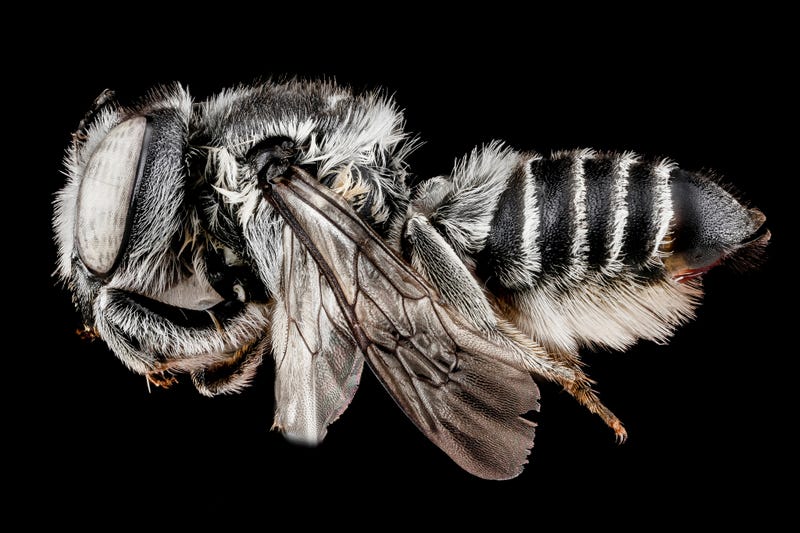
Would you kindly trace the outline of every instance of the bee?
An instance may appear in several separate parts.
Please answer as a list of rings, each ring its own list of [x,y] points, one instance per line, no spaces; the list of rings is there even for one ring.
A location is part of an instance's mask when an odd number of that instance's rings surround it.
[[[53,224],[58,253],[57,275],[68,288],[88,334],[101,337],[123,364],[156,385],[167,386],[186,373],[202,395],[234,393],[248,386],[265,358],[275,365],[275,427],[291,440],[312,445],[324,440],[328,426],[346,410],[358,387],[364,361],[415,426],[465,470],[484,479],[508,479],[521,473],[533,445],[535,424],[527,414],[540,409],[537,382],[553,381],[603,420],[621,441],[627,436],[621,421],[601,402],[581,364],[582,349],[625,350],[641,339],[666,343],[677,327],[691,319],[702,296],[702,275],[720,262],[754,263],[770,238],[762,212],[748,207],[706,174],[684,170],[671,161],[624,152],[562,151],[548,156],[495,142],[476,149],[457,162],[451,174],[419,180],[412,176],[405,160],[418,142],[404,130],[404,119],[393,100],[379,91],[359,93],[330,82],[291,80],[236,87],[197,103],[179,83],[156,88],[134,105],[121,105],[109,91],[102,94],[79,126],[65,155],[67,182],[55,198]]]

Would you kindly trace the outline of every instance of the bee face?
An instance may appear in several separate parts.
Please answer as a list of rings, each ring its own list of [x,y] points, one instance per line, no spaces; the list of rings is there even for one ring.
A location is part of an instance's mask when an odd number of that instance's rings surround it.
[[[174,92],[144,101],[139,107],[125,109],[104,93],[100,107],[94,110],[90,121],[84,125],[67,153],[68,182],[58,195],[54,222],[59,253],[59,272],[62,279],[82,285],[88,279],[110,283],[114,280],[138,290],[164,290],[172,281],[180,267],[172,242],[180,237],[186,218],[184,195],[187,179],[183,158],[186,132],[191,110],[188,96],[176,88]],[[157,223],[149,213],[154,210],[162,214]]]
[[[275,359],[275,426],[291,439],[313,445],[323,439],[329,425],[344,412],[357,389],[364,361],[419,429],[466,470],[484,478],[503,479],[520,474],[532,445],[535,425],[522,415],[539,407],[536,379],[557,382],[624,439],[626,432],[618,418],[600,402],[581,366],[580,349],[599,346],[622,350],[641,339],[665,342],[677,326],[690,319],[703,294],[700,275],[726,258],[757,253],[769,239],[761,212],[747,208],[704,175],[684,171],[668,160],[576,149],[546,156],[493,143],[462,159],[451,174],[422,181],[412,192],[406,185],[405,157],[412,147],[394,102],[377,94],[356,94],[330,83],[290,81],[230,89],[197,104],[180,85],[156,89],[134,107],[122,107],[105,92],[79,130],[67,155],[68,182],[56,197],[54,227],[59,253],[58,273],[69,288],[89,330],[96,330],[127,367],[166,387],[175,379],[170,374],[189,373],[198,391],[209,396],[246,387],[264,358]]]
[[[187,93],[177,86],[155,90],[138,105],[127,109],[106,96],[67,153],[68,182],[56,199],[54,224],[59,251],[59,274],[70,289],[89,329],[95,329],[129,368],[140,373],[161,373],[176,364],[172,359],[192,357],[214,362],[262,338],[269,323],[262,305],[226,300],[210,284],[207,260],[211,247],[201,230],[187,158],[192,103]],[[186,362],[189,369],[197,362]]]

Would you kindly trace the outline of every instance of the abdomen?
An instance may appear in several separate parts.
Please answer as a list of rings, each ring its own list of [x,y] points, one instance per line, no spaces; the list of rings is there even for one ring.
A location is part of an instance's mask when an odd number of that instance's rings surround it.
[[[570,284],[601,274],[612,276],[624,271],[646,273],[657,265],[660,244],[668,232],[672,211],[672,205],[669,181],[672,165],[666,161],[644,160],[630,153],[612,153],[602,154],[582,150],[556,154],[550,158],[531,155],[521,157],[520,166],[496,206],[491,230],[479,255],[479,275],[497,289],[517,291],[532,288],[543,283]]]
[[[554,352],[573,353],[583,345],[624,349],[641,338],[664,342],[677,326],[691,318],[702,293],[696,276],[727,257],[764,242],[769,235],[757,236],[764,219],[760,212],[748,209],[713,181],[702,175],[684,171],[668,160],[642,157],[631,153],[599,153],[589,150],[564,151],[547,157],[491,146],[464,159],[451,176],[436,178],[420,190],[411,207],[422,211],[472,270],[494,304],[515,325]]]

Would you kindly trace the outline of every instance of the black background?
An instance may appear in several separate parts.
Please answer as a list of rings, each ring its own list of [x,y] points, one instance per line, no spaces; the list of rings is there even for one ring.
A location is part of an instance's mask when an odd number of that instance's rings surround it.
[[[787,147],[798,117],[788,74],[797,67],[776,14],[732,13],[732,20],[698,19],[694,13],[644,15],[638,23],[574,22],[570,13],[523,15],[500,10],[463,25],[451,19],[423,22],[419,19],[340,25],[319,16],[316,25],[280,23],[268,18],[211,16],[189,33],[174,34],[171,24],[147,18],[120,29],[109,21],[75,24],[43,52],[27,52],[13,60],[19,69],[9,102],[18,169],[8,178],[23,189],[9,197],[17,210],[6,229],[18,239],[5,255],[15,259],[19,279],[8,280],[19,315],[9,326],[18,346],[6,348],[6,358],[20,366],[5,375],[13,392],[6,404],[9,442],[16,445],[6,467],[23,474],[14,482],[20,501],[69,520],[95,521],[97,508],[113,509],[119,519],[255,515],[266,527],[288,513],[302,525],[318,519],[343,527],[364,522],[373,511],[391,524],[421,522],[437,527],[514,519],[532,528],[554,519],[567,525],[581,518],[644,528],[671,522],[714,524],[755,519],[762,523],[776,517],[786,503],[775,484],[796,468],[790,452],[794,378],[792,371],[795,287],[789,274],[789,243],[794,243],[796,151]],[[317,449],[297,448],[272,431],[272,369],[265,363],[252,387],[241,395],[210,399],[199,396],[187,382],[168,390],[148,389],[144,378],[126,371],[102,342],[86,343],[73,334],[80,323],[66,292],[55,285],[50,223],[52,194],[62,185],[61,160],[71,132],[101,89],[114,88],[122,100],[135,98],[152,85],[178,79],[199,99],[229,85],[278,74],[333,77],[356,88],[386,87],[405,111],[408,127],[427,143],[410,158],[413,171],[423,176],[449,172],[456,157],[493,138],[540,152],[581,146],[667,156],[689,169],[714,168],[766,213],[773,236],[767,263],[760,270],[742,274],[719,268],[707,276],[707,295],[695,321],[682,328],[667,347],[643,342],[627,353],[586,355],[603,400],[626,423],[630,441],[617,446],[609,429],[554,386],[544,385],[540,423],[529,465],[521,476],[508,482],[484,482],[463,472],[415,429],[366,370],[354,402]],[[238,31],[216,33],[217,26],[231,23]]]

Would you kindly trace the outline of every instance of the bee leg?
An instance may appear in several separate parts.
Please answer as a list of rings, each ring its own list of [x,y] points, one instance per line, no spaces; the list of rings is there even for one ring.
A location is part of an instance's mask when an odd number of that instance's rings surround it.
[[[269,348],[269,343],[263,337],[261,340],[242,347],[227,359],[213,363],[196,370],[191,371],[191,379],[197,390],[205,396],[212,396],[229,393],[238,393],[249,385],[263,359],[263,355]]]
[[[627,438],[627,433],[618,417],[611,412],[601,401],[592,387],[592,381],[582,370],[574,367],[575,373],[575,378],[571,380],[559,379],[559,384],[582,405],[591,412],[597,415],[614,431],[617,442],[622,444]]]
[[[437,288],[443,300],[452,306],[471,322],[476,329],[497,340],[502,340],[520,355],[519,366],[544,379],[558,383],[582,405],[601,418],[614,432],[619,442],[625,441],[627,434],[621,422],[599,399],[592,387],[593,381],[582,371],[577,354],[547,351],[505,319],[497,317],[503,315],[497,302],[491,304],[485,292],[453,249],[422,213],[411,213],[405,222],[401,236],[400,247],[403,255],[417,271]]]
[[[194,357],[190,361],[179,359],[156,364],[154,369],[145,373],[147,381],[160,388],[169,388],[177,383],[178,379],[173,373],[189,372],[194,385],[201,394],[211,397],[220,394],[237,393],[248,386],[263,358],[263,354],[268,348],[268,343],[263,340],[245,345],[227,358],[221,360],[219,356]]]
[[[591,412],[597,415],[614,431],[617,440],[620,444],[627,439],[627,433],[618,417],[603,404],[592,387],[594,383],[584,372],[576,354],[547,350],[509,322],[498,319],[498,333],[508,342],[523,349],[525,354],[524,366],[537,376],[560,385],[577,401]]]
[[[479,330],[493,333],[497,327],[496,315],[481,286],[454,250],[433,226],[425,215],[418,213],[411,213],[406,220],[401,235],[400,246],[402,255],[417,271],[438,290],[442,299],[457,310]]]
[[[605,423],[610,428],[614,431],[617,442],[622,443],[627,439],[627,433],[620,419],[602,403],[593,387],[594,381],[583,371],[578,354],[567,352],[546,350],[544,357],[550,365],[540,363],[536,374],[560,385],[580,404],[594,414],[598,415]],[[542,357],[541,351],[530,352],[532,357]]]
[[[166,389],[174,385],[178,382],[178,379],[172,375],[168,374],[168,368],[163,370],[155,370],[147,373],[146,376],[148,382],[158,387]]]
[[[536,375],[547,380],[558,384],[577,401],[591,412],[597,415],[614,431],[617,442],[622,443],[627,439],[627,433],[618,417],[603,404],[592,387],[594,383],[582,369],[578,355],[567,352],[548,350],[544,348],[529,336],[519,330],[512,323],[501,320],[498,328],[503,337],[518,346],[526,347],[524,365]]]

